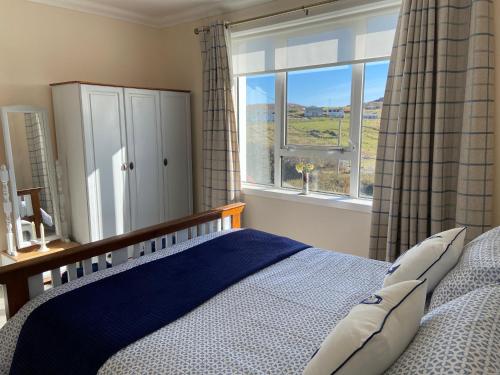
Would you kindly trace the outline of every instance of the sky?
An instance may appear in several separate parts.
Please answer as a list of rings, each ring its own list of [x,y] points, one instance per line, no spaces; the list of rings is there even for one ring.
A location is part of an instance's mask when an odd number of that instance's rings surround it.
[[[340,66],[342,67],[327,68],[289,72],[288,77],[288,103],[292,103],[307,106],[344,106],[350,104],[352,70],[350,66]],[[386,80],[388,72],[388,61],[365,64],[365,103],[384,96]],[[264,75],[247,77],[247,104],[253,104],[274,103],[274,85],[275,81],[273,73]]]

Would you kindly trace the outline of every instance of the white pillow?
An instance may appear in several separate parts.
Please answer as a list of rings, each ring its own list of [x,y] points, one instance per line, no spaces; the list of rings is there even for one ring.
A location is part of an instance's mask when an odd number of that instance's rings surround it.
[[[418,330],[424,310],[427,288],[427,281],[412,280],[399,283],[382,289],[353,308],[347,316],[341,320],[323,342],[318,350],[313,356],[304,370],[304,375],[348,374],[359,375],[381,374],[393,364],[409,344]]]
[[[432,236],[411,248],[400,256],[393,264],[387,273],[384,279],[383,287],[408,280],[428,280],[428,293],[432,292],[436,286],[440,281],[457,263],[463,250],[466,228],[457,228],[439,233]]]

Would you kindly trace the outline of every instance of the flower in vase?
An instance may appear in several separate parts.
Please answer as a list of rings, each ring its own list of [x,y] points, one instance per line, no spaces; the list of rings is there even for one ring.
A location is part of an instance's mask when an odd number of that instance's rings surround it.
[[[303,172],[305,165],[303,162],[300,162],[295,165],[296,172],[297,171],[299,173],[303,173]]]
[[[304,167],[304,172],[310,173],[308,172],[311,172],[313,169],[314,171],[314,164],[310,163],[306,163]]]
[[[314,164],[310,163],[311,162],[305,163],[301,161],[295,165],[295,168],[298,173],[310,173],[313,169],[314,171]]]

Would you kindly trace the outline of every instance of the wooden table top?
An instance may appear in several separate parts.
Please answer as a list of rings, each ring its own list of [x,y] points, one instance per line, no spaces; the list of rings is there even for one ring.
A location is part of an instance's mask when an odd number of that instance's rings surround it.
[[[1,255],[9,258],[16,262],[20,262],[28,260],[46,255],[51,254],[71,248],[81,245],[79,243],[73,242],[65,242],[61,240],[54,240],[47,244],[49,251],[43,252],[38,251],[41,246],[33,246],[26,248],[21,249],[17,251],[17,256],[8,255],[6,250],[1,251]]]

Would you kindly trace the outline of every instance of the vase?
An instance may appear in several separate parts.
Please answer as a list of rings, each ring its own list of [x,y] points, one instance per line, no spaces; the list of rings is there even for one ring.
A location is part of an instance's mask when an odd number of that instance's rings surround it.
[[[303,182],[302,193],[304,195],[308,195],[309,193],[309,178],[310,180],[309,172],[305,172],[303,173],[302,174],[302,178]]]

